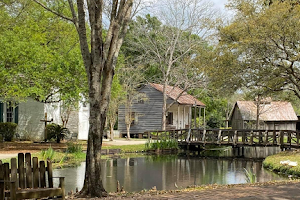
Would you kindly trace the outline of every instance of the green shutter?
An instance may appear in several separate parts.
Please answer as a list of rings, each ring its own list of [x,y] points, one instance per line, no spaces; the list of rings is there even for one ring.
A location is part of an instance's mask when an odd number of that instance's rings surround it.
[[[3,122],[3,104],[4,103],[0,102],[0,122]]]
[[[15,107],[14,112],[14,121],[17,125],[18,123],[18,107],[19,106]]]

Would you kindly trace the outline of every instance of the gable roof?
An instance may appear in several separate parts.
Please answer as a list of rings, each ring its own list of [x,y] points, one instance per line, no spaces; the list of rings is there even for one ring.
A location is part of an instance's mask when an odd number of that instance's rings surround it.
[[[294,121],[298,120],[298,119],[292,106],[290,102],[284,102],[280,101],[278,102],[270,102],[265,104],[261,104],[260,113],[260,117],[259,115],[260,120],[267,121]],[[254,101],[237,101],[231,113],[230,118],[232,117],[234,110],[234,109],[238,108],[239,109],[242,116],[243,120],[256,120],[257,107]]]
[[[170,98],[174,100],[181,94],[181,95],[177,100],[177,101],[179,104],[190,105],[195,105],[205,107],[205,104],[200,101],[191,95],[184,91],[178,87],[170,86],[168,84],[166,88],[167,96]],[[148,85],[150,86],[159,91],[159,92],[163,92],[163,85],[159,84],[151,83]]]

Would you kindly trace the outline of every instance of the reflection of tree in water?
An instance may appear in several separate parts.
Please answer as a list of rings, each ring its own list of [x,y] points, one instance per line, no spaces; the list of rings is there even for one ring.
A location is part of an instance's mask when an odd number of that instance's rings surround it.
[[[155,186],[156,186],[158,190],[167,189],[165,190],[176,189],[176,185],[180,188],[186,187],[190,185],[216,184],[222,184],[245,183],[245,179],[244,168],[251,170],[255,173],[259,181],[266,181],[278,179],[279,175],[264,171],[261,162],[252,161],[240,159],[222,159],[187,157],[181,157],[174,155],[169,155],[167,156],[150,156],[137,158],[114,159],[107,162],[104,167],[105,174],[104,181],[107,191],[116,191],[117,179],[124,187],[125,191],[139,191],[145,189],[150,189]]]

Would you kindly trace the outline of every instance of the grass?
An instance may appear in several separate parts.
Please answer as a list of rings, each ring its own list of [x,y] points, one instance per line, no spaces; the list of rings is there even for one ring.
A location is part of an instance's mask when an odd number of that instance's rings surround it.
[[[286,165],[280,164],[280,161],[284,161],[289,160],[291,161],[300,163],[300,152],[284,151],[286,152],[281,152],[275,155],[269,156],[264,160],[263,165],[264,167],[276,172],[279,172],[283,174],[291,175],[300,176],[300,166],[298,165],[294,167],[293,167]]]
[[[143,144],[139,144],[137,145],[129,145],[113,146],[103,146],[102,149],[121,149],[121,152],[124,153],[132,153],[141,152],[145,150],[145,145]]]
[[[254,174],[253,170],[249,170],[249,171],[245,168],[244,167],[245,176],[246,174],[246,179],[247,183],[256,183],[257,181],[256,175]]]
[[[144,148],[147,150],[166,149],[178,149],[178,144],[177,140],[171,140],[173,139],[169,140],[165,139],[166,140],[148,140],[146,144],[145,142]]]

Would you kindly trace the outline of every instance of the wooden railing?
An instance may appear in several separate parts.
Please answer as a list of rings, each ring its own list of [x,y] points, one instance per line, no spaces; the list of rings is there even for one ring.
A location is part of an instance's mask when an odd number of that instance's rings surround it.
[[[180,145],[191,144],[200,145],[211,144],[227,145],[240,146],[276,146],[287,147],[300,148],[300,132],[291,130],[244,130],[222,129],[206,129],[208,130],[200,129],[177,129],[179,130],[156,131],[146,132],[149,138],[156,140],[169,139],[176,139]]]

